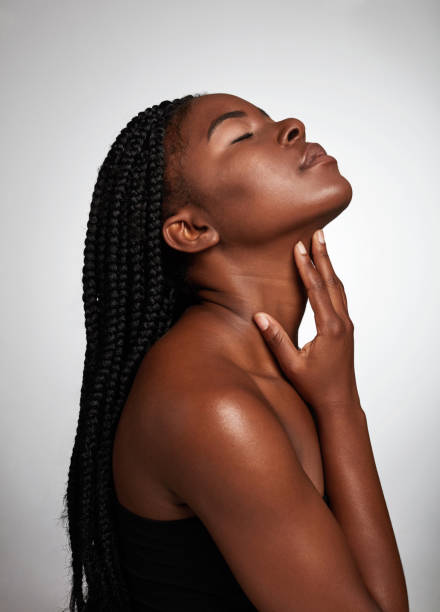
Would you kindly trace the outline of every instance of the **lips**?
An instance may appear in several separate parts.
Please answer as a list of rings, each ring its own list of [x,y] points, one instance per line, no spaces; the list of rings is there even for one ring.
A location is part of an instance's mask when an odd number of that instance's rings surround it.
[[[313,164],[318,157],[325,156],[329,158],[334,159],[327,155],[325,150],[322,146],[317,143],[307,143],[305,151],[302,159],[300,165],[300,169],[308,167]]]

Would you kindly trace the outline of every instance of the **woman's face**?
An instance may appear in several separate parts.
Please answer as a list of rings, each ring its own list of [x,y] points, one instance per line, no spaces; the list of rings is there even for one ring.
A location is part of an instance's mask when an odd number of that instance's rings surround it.
[[[303,228],[324,226],[347,207],[352,197],[351,185],[340,173],[336,162],[321,163],[304,168],[300,168],[306,146],[304,125],[299,119],[289,118],[275,122],[263,111],[249,102],[236,96],[221,93],[206,95],[195,100],[181,128],[188,145],[183,161],[183,171],[187,181],[195,189],[224,244],[241,245],[270,241]],[[222,114],[238,111],[236,116],[218,120]]]

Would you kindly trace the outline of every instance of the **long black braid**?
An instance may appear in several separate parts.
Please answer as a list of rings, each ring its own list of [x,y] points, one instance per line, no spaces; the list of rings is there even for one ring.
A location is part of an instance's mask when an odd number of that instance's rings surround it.
[[[184,204],[192,197],[184,180],[179,174],[179,156],[185,150],[179,127],[193,102],[201,93],[159,103],[137,114],[117,136],[99,170],[93,193],[84,248],[83,297],[87,340],[77,429],[72,453],[61,519],[67,521],[71,557],[72,579],[69,608],[70,612],[130,610],[127,588],[119,564],[118,548],[114,527],[113,503],[115,498],[112,471],[112,448],[117,423],[137,370],[145,353],[173,324],[195,297],[185,283],[186,258],[165,243],[161,231],[163,220],[174,213],[173,206]],[[84,579],[87,585],[86,594],[82,591]],[[161,204],[166,200],[167,208]]]

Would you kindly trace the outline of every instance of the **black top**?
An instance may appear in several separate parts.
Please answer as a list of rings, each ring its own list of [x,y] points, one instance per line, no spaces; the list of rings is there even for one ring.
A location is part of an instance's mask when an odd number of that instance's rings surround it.
[[[206,527],[197,515],[176,520],[159,520],[138,516],[116,501],[117,532],[122,566],[132,600],[133,612],[239,612],[258,611],[245,594],[220,552]],[[328,503],[326,495],[322,498]]]

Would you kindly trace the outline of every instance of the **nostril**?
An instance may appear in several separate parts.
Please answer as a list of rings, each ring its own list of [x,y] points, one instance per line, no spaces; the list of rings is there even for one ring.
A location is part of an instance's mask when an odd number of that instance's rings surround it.
[[[293,129],[289,131],[288,136],[288,141],[292,140],[299,132],[298,128],[293,128]]]

